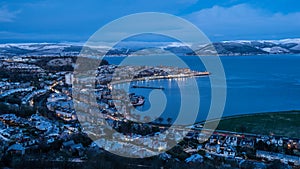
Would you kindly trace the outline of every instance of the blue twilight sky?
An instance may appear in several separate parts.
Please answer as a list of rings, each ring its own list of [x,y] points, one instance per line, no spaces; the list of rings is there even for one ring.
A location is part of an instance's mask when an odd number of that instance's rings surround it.
[[[300,0],[150,0],[85,0],[87,1],[78,0],[0,0],[0,42],[52,42],[75,41],[85,41],[96,31],[102,26],[122,16],[139,12],[161,12],[173,14],[184,18],[190,21],[205,33],[211,41],[229,40],[264,39],[300,38]]]

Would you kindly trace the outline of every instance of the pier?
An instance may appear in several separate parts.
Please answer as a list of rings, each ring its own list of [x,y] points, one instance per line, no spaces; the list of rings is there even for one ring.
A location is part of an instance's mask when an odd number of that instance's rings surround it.
[[[153,89],[157,89],[164,90],[164,88],[163,87],[159,87],[147,86],[143,86],[133,85],[132,88],[140,88]]]

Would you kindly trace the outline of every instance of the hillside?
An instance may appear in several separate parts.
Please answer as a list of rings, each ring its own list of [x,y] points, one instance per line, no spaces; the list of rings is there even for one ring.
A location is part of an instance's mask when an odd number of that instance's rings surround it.
[[[266,40],[244,41],[228,41],[216,42],[211,44],[203,45],[198,45],[195,51],[191,51],[190,47],[181,43],[175,42],[130,42],[129,45],[120,45],[111,49],[106,53],[109,47],[105,46],[85,46],[85,50],[87,50],[90,54],[102,56],[104,54],[115,56],[121,56],[134,55],[134,53],[141,50],[155,47],[161,49],[180,55],[195,55],[195,53],[202,55],[207,55],[216,54],[211,45],[214,47],[219,55],[249,55],[272,54],[300,54],[300,39],[285,39],[283,40]],[[23,56],[78,56],[82,49],[84,43],[23,43],[17,44],[0,44],[0,56],[4,57]],[[123,44],[127,44],[124,41]]]

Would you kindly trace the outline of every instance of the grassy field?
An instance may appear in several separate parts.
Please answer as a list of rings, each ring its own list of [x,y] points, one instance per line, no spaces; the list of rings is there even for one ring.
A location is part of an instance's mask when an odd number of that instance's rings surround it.
[[[222,130],[240,132],[258,134],[263,134],[267,135],[272,134],[280,136],[285,136],[295,138],[300,138],[300,111],[287,111],[285,112],[259,113],[255,114],[226,117],[221,120],[217,129]]]

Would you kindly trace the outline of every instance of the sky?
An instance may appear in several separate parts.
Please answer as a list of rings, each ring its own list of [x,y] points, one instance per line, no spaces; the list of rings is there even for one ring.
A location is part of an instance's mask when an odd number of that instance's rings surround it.
[[[75,42],[85,42],[95,32],[103,26],[114,20],[127,15],[142,12],[159,12],[171,14],[186,19],[198,27],[212,41],[235,40],[284,39],[289,38],[300,38],[300,1],[296,0],[150,0],[87,0],[85,1],[79,0],[0,0],[0,43],[21,42],[64,42],[68,41]]]

